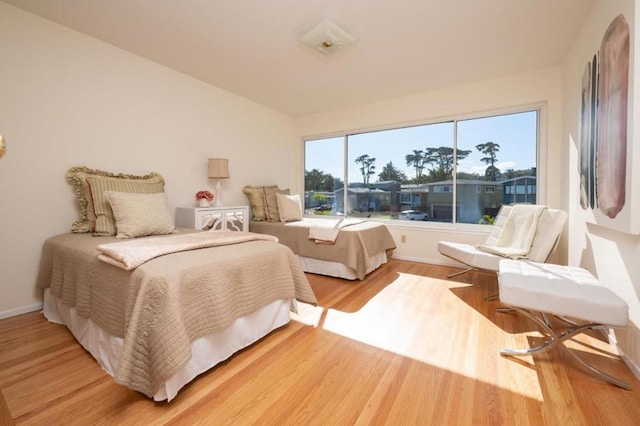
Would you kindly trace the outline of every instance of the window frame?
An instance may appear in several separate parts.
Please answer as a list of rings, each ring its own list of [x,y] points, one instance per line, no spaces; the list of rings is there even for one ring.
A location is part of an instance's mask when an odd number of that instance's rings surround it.
[[[461,121],[537,111],[536,133],[537,137],[536,150],[536,198],[538,204],[547,204],[547,162],[548,140],[547,136],[548,118],[548,106],[546,101],[541,103],[525,104],[519,106],[500,108],[477,112],[463,113],[440,117],[436,119],[425,119],[392,123],[349,130],[311,135],[301,137],[302,148],[301,171],[301,187],[305,189],[305,168],[306,154],[305,145],[307,141],[329,138],[344,137],[343,154],[344,162],[343,166],[344,176],[342,177],[345,187],[343,198],[343,206],[348,204],[348,193],[346,189],[348,185],[348,137],[365,133],[405,128],[408,127],[453,122],[454,136],[454,144],[457,150],[457,123]],[[367,220],[381,221],[391,226],[395,225],[405,227],[425,227],[457,229],[486,229],[486,225],[467,223],[460,223],[456,221],[457,207],[453,212],[453,218],[451,223],[430,221],[423,222],[411,221],[401,221],[378,218],[372,218]],[[453,187],[451,191],[454,201],[457,200],[457,175],[453,173]],[[311,214],[304,217],[313,217]]]

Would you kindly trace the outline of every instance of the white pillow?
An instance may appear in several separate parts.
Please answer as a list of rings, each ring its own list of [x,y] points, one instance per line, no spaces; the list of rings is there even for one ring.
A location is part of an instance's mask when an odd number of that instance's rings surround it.
[[[299,194],[289,195],[281,194],[276,192],[276,197],[280,221],[285,222],[302,220],[302,210],[300,198]]]
[[[156,235],[169,234],[175,232],[175,224],[168,207],[165,193],[140,194],[109,191],[103,192],[110,203],[116,223],[117,233],[116,238],[132,238],[151,235]]]

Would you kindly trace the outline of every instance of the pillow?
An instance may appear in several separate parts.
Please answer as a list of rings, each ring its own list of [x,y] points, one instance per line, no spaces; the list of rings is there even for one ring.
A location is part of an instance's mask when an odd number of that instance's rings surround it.
[[[248,198],[250,203],[253,216],[253,220],[258,221],[262,221],[266,220],[265,193],[265,188],[270,189],[277,189],[277,185],[267,186],[260,186],[256,187],[246,185],[248,186],[243,187],[243,191]]]
[[[299,194],[289,195],[285,195],[277,193],[276,196],[279,214],[281,222],[286,222],[302,220],[302,213],[301,202]]]
[[[93,203],[89,187],[86,178],[94,176],[100,176],[131,180],[150,183],[164,183],[162,176],[156,173],[151,173],[144,176],[140,176],[124,174],[115,174],[110,172],[94,169],[90,169],[83,166],[79,166],[70,168],[67,173],[67,180],[72,184],[74,193],[79,210],[79,218],[72,224],[71,231],[75,233],[85,233],[94,231],[96,218],[94,212]]]
[[[277,187],[264,187],[264,192],[265,214],[267,221],[280,221],[280,219],[277,202],[276,194],[290,195],[290,189],[280,189]]]
[[[104,194],[107,191],[146,194],[164,192],[164,187],[162,183],[152,183],[140,182],[128,179],[122,179],[107,177],[87,177],[87,182],[89,186],[94,212],[96,218],[93,236],[109,236],[116,235],[116,230],[114,217],[109,203]]]
[[[163,192],[148,194],[127,193],[123,192],[105,191],[104,194],[108,201],[112,209],[115,220],[117,231],[116,238],[132,238],[151,235],[156,235],[169,234],[175,232],[175,224],[169,210],[165,193]]]

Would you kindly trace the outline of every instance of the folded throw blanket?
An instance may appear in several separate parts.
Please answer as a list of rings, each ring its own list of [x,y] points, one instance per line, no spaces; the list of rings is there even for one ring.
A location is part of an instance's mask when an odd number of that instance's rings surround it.
[[[314,219],[314,224],[309,229],[309,239],[313,239],[317,244],[333,244],[338,235],[340,230],[346,226],[362,223],[363,220],[341,218],[340,220],[326,219]]]
[[[513,206],[498,237],[496,242],[493,246],[489,245],[480,244],[476,246],[476,249],[498,255],[514,259],[523,258],[527,257],[536,232],[538,220],[541,214],[548,207],[540,205],[529,205],[524,204]]]
[[[215,231],[211,232],[201,232],[161,237],[139,238],[123,242],[101,244],[96,247],[99,252],[98,256],[100,260],[128,271],[133,269],[154,258],[164,255],[177,252],[239,243],[258,240],[278,242],[276,237],[269,235],[246,232],[228,231]]]

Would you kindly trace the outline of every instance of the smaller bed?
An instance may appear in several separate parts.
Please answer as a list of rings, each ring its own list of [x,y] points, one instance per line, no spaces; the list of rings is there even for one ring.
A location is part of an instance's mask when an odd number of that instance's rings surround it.
[[[385,225],[377,222],[346,219],[340,223],[340,219],[324,219],[304,218],[301,220],[289,222],[263,221],[250,221],[249,228],[251,232],[273,235],[277,237],[280,243],[290,248],[296,255],[305,272],[332,276],[350,280],[363,279],[368,274],[387,262],[396,246],[392,236]],[[333,242],[319,241],[310,237],[310,231],[318,229],[319,225],[326,227],[327,221],[338,225],[337,236]]]

